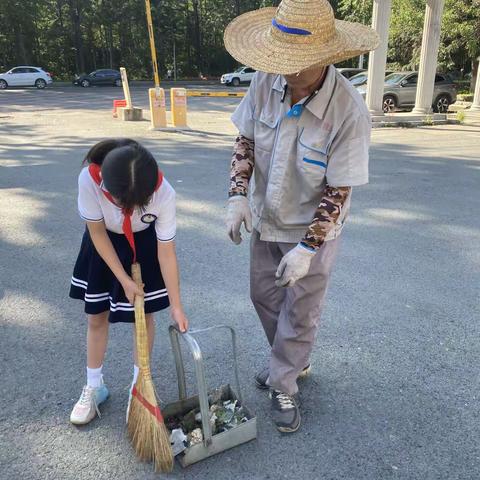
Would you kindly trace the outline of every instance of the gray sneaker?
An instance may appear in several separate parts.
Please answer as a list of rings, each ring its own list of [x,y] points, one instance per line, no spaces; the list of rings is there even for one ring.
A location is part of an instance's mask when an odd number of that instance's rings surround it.
[[[283,433],[291,433],[295,432],[299,429],[301,422],[301,418],[299,410],[299,401],[298,394],[292,396],[277,390],[271,390],[270,392],[272,416],[275,424],[278,430]]]
[[[254,379],[255,381],[255,385],[260,389],[268,389],[269,387],[266,382],[267,382],[269,374],[269,370],[270,369],[266,368],[261,371],[255,375]],[[299,379],[305,377],[309,375],[311,371],[311,366],[310,364],[304,368],[300,373],[298,377]]]

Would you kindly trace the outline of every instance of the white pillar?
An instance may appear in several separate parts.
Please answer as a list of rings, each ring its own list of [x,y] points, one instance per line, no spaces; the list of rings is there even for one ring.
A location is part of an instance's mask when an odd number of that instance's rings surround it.
[[[433,99],[435,77],[437,65],[437,61],[440,38],[441,22],[444,4],[444,0],[427,0],[422,41],[422,45],[418,81],[415,106],[413,113],[420,114],[427,114],[431,112]]]
[[[363,69],[364,61],[364,54],[362,54],[359,56],[359,60],[358,67],[359,69]]]
[[[477,75],[475,89],[474,95],[473,102],[472,106],[470,107],[470,111],[480,111],[480,61],[479,62],[477,69]],[[480,56],[479,59],[480,60]]]
[[[366,100],[367,106],[371,114],[376,116],[383,115],[383,103],[384,83],[387,54],[389,29],[391,10],[391,0],[374,0],[373,7],[372,24],[372,28],[376,30],[380,37],[380,43],[377,49],[371,52],[369,56],[367,89],[366,96]]]

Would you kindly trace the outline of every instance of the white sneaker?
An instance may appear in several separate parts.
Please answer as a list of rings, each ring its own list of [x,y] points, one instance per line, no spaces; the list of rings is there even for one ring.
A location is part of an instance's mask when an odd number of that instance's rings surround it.
[[[102,403],[108,398],[109,394],[107,387],[103,383],[99,388],[94,388],[87,385],[83,387],[83,390],[80,398],[72,410],[70,418],[71,423],[78,425],[83,425],[88,423],[95,418],[96,415],[101,416],[98,407]]]

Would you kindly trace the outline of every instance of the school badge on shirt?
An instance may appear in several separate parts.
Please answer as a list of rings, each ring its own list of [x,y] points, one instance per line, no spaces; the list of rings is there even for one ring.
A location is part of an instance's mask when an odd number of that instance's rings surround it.
[[[154,223],[156,221],[157,217],[156,215],[149,213],[145,213],[147,214],[142,215],[141,220],[143,223],[148,224]]]

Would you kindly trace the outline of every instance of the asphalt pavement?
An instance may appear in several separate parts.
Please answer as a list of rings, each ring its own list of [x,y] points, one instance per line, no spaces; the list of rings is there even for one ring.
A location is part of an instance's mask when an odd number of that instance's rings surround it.
[[[248,238],[238,247],[228,242],[223,225],[233,131],[223,129],[238,99],[192,99],[191,107],[215,120],[217,128],[178,133],[148,131],[146,122],[122,123],[110,119],[111,89],[65,89],[33,90],[0,92],[0,357],[2,364],[0,407],[0,480],[117,480],[162,478],[208,480],[240,479],[411,480],[477,480],[480,476],[479,372],[480,358],[479,272],[480,262],[480,128],[455,126],[376,130],[373,134],[370,184],[354,190],[352,211],[333,276],[312,362],[313,375],[301,383],[303,426],[297,434],[279,435],[270,421],[268,397],[253,386],[252,375],[268,361],[267,343],[248,296]],[[239,337],[239,368],[246,404],[257,412],[258,439],[183,470],[177,465],[171,475],[160,476],[136,459],[126,436],[124,418],[132,367],[130,326],[113,325],[105,365],[105,379],[111,393],[100,418],[80,429],[69,424],[68,416],[84,384],[85,354],[85,320],[81,303],[67,298],[71,273],[84,227],[76,211],[77,178],[85,151],[101,137],[131,135],[151,148],[178,195],[178,253],[182,275],[182,296],[192,326],[234,325]],[[159,314],[152,369],[159,396],[166,403],[177,399],[175,368],[167,336],[168,314]],[[207,380],[212,387],[233,381],[232,356],[228,337],[220,330],[199,340],[207,362]],[[190,393],[195,392],[192,364],[186,355]],[[146,105],[144,92],[138,91],[138,105]]]
[[[124,98],[123,89],[119,87],[107,86],[94,86],[85,88],[62,82],[53,84],[45,89],[39,90],[33,87],[23,88],[10,88],[0,92],[0,112],[13,112],[30,111],[42,112],[54,110],[81,110],[98,111],[112,108],[113,100]],[[170,89],[174,87],[205,92],[217,92],[234,93],[245,92],[249,86],[229,87],[213,82],[162,82],[161,86],[165,89],[167,107],[170,108]],[[130,88],[133,106],[145,109],[149,109],[148,89],[155,86],[150,82],[132,82]],[[238,98],[219,98],[215,97],[205,98],[190,97],[188,100],[189,108],[194,111],[207,109],[210,101],[214,105],[219,102],[235,104],[239,102]]]

